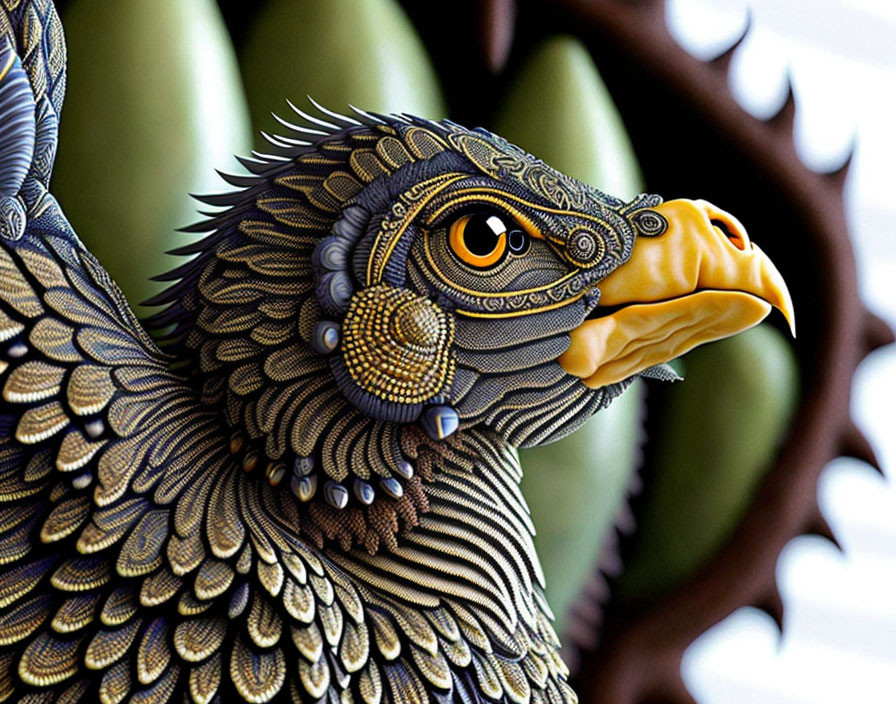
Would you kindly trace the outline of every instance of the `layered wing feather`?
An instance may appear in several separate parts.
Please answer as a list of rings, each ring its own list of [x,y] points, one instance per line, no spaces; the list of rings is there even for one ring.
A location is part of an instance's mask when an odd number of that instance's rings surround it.
[[[235,458],[220,408],[202,404],[200,393],[175,374],[133,315],[115,283],[81,244],[47,189],[64,86],[64,50],[59,22],[49,0],[0,0],[0,113],[10,117],[0,123],[0,372],[0,701],[203,702],[221,701],[443,702],[569,702],[572,698],[544,603],[528,517],[518,490],[519,469],[515,457],[496,438],[471,431],[436,453],[415,435],[379,438],[382,446],[399,444],[418,461],[417,477],[406,485],[416,502],[384,498],[366,519],[354,508],[329,521],[339,532],[328,536],[291,495]],[[331,177],[289,184],[327,209],[358,185],[354,178]],[[401,161],[404,146],[384,143],[379,153],[356,153],[353,172],[372,180],[383,162]],[[268,261],[252,242],[226,253],[233,261],[268,272],[296,262]],[[364,547],[364,531],[394,537],[401,522],[412,527],[373,555]],[[244,298],[252,292],[207,279],[204,295]],[[215,354],[238,358],[259,341],[224,344]],[[273,201],[264,203],[276,219],[310,217],[286,211]],[[292,316],[295,311],[261,306],[272,320]],[[281,236],[275,228],[255,232],[257,243]],[[362,443],[352,445],[353,462],[365,453]]]
[[[3,409],[6,430],[0,444],[0,641],[11,660],[0,672],[0,692],[50,691],[57,695],[82,684],[102,701],[165,701],[184,691],[196,702],[211,701],[216,694],[260,703],[294,692],[299,699],[354,696],[371,703],[460,698],[472,701],[568,701],[563,667],[540,594],[539,571],[531,541],[531,526],[516,485],[519,478],[515,457],[491,437],[469,432],[447,452],[418,456],[420,472],[437,478],[429,489],[429,509],[392,551],[342,550],[308,542],[293,497],[247,473],[231,458],[217,414],[199,405],[193,392],[172,375],[96,262],[62,228],[58,235],[26,235],[0,249],[2,332],[4,338]]]

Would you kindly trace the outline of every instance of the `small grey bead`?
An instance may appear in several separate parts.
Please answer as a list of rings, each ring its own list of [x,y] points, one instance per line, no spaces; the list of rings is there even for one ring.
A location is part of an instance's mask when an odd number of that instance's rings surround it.
[[[338,271],[347,268],[347,251],[350,244],[346,241],[332,236],[324,239],[317,245],[314,251],[314,263],[322,269],[329,271]]]
[[[375,497],[375,490],[369,483],[357,478],[354,480],[353,487],[354,493],[359,502],[365,505],[370,505],[373,501]]]
[[[327,271],[318,277],[315,289],[315,295],[322,309],[327,314],[333,316],[340,316],[346,309],[354,291],[348,272],[340,270],[341,271]]]
[[[325,485],[324,490],[325,497],[328,503],[335,508],[342,509],[347,505],[349,497],[348,490],[339,483],[332,480],[328,480]]]
[[[409,479],[413,476],[414,472],[414,468],[412,464],[406,460],[401,460],[398,464],[394,469],[395,472],[405,479]]]
[[[294,475],[291,479],[290,487],[295,496],[302,502],[306,502],[312,499],[316,492],[318,480],[316,475],[313,474],[300,479]]]
[[[425,410],[421,418],[421,423],[424,429],[431,438],[435,440],[441,440],[453,434],[458,429],[459,423],[459,417],[456,411],[449,406],[431,406]]]
[[[92,438],[98,438],[104,433],[105,429],[104,422],[100,419],[96,419],[85,424],[84,429],[88,436]]]
[[[330,298],[336,306],[341,309],[347,306],[353,292],[350,278],[346,272],[342,271],[332,272],[328,282],[328,291]]]
[[[351,243],[358,233],[355,227],[345,219],[336,220],[331,228],[331,230],[334,236],[348,243]]]
[[[293,466],[293,471],[296,476],[301,477],[306,476],[312,472],[314,468],[314,458],[311,456],[297,456],[294,461]]]
[[[20,342],[16,342],[8,348],[7,355],[11,358],[20,358],[24,356],[28,353],[28,347],[24,343]]]
[[[404,490],[401,484],[397,479],[391,477],[382,479],[380,483],[385,493],[395,499],[399,499],[404,495]]]
[[[352,205],[343,209],[342,214],[342,218],[355,228],[365,227],[370,217],[366,210],[357,205]]]
[[[332,321],[320,321],[315,327],[312,333],[310,343],[313,349],[320,354],[325,355],[331,354],[337,347],[339,343],[340,333],[340,326],[336,323]]]

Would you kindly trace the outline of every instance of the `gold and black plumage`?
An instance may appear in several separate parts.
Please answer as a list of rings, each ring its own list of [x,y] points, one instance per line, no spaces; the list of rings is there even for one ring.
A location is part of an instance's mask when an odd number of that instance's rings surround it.
[[[601,281],[632,259],[638,237],[658,238],[675,225],[654,195],[627,204],[566,177],[491,134],[411,117],[321,114],[274,141],[276,152],[244,161],[251,175],[227,177],[238,191],[204,200],[225,209],[192,229],[209,234],[181,252],[197,255],[167,277],[173,285],[154,302],[165,307],[149,324],[168,333],[160,352],[100,265],[81,245],[47,188],[64,83],[64,52],[58,20],[50,2],[3,0],[0,103],[22,118],[0,129],[4,161],[16,167],[4,183],[0,291],[2,412],[0,441],[0,698],[119,701],[430,701],[572,702],[557,650],[513,447],[567,434],[619,393],[633,374],[669,375],[665,368],[635,361],[621,378],[593,388],[566,361],[571,335],[596,313]],[[759,296],[770,286],[764,278],[749,289]]]

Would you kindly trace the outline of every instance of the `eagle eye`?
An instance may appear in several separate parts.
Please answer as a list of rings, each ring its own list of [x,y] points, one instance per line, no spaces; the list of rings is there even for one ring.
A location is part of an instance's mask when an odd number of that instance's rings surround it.
[[[528,235],[519,228],[511,228],[505,218],[492,213],[475,213],[461,216],[452,223],[449,229],[449,243],[451,251],[464,263],[476,268],[485,269],[494,266],[503,260],[508,252],[521,256],[528,249],[529,241]]]

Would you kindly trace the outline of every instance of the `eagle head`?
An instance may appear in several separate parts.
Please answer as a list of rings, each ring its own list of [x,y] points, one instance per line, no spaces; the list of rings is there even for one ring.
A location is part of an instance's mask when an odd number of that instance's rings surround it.
[[[700,343],[728,335],[760,322],[774,304],[792,320],[790,299],[779,273],[733,217],[699,200],[663,203],[659,196],[641,195],[627,203],[561,173],[488,131],[410,117],[359,114],[360,120],[327,112],[340,125],[308,116],[312,126],[286,125],[310,139],[273,138],[278,153],[244,161],[254,175],[229,179],[243,190],[204,200],[227,208],[193,229],[211,231],[205,239],[180,251],[200,255],[168,276],[180,280],[155,302],[171,304],[154,321],[157,327],[174,325],[168,343],[191,360],[208,403],[221,404],[232,428],[269,462],[277,482],[294,467],[291,480],[296,495],[306,501],[324,478],[330,505],[342,509],[354,495],[362,504],[372,501],[375,478],[392,497],[402,493],[424,446],[478,426],[515,447],[543,443],[571,432],[620,393],[635,376],[675,377],[663,363]]]

